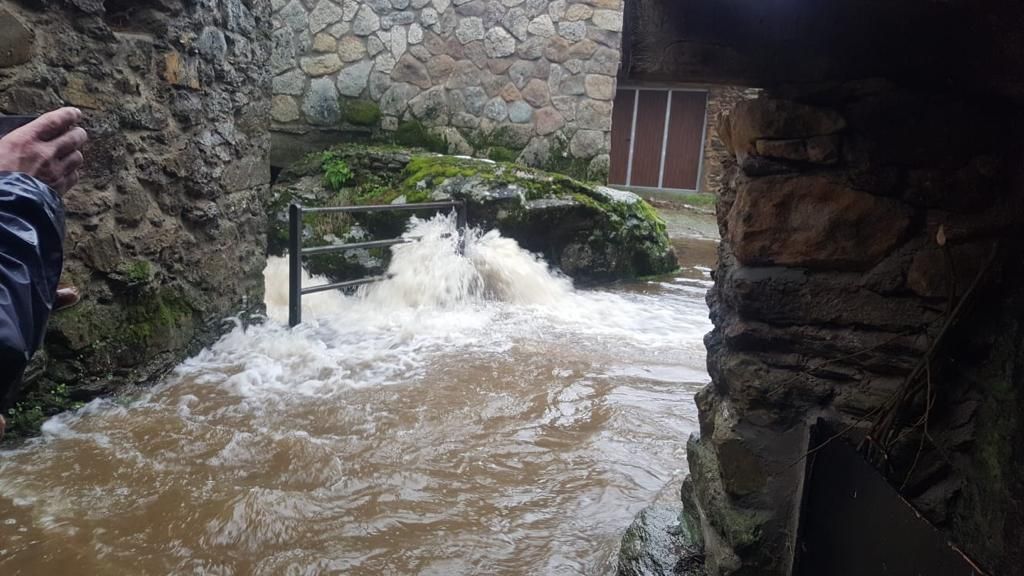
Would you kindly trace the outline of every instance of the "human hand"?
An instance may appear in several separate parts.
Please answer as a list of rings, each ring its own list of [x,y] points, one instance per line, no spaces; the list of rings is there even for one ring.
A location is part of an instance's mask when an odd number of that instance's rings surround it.
[[[89,140],[85,130],[77,126],[82,117],[81,111],[75,108],[66,107],[44,114],[32,122],[0,138],[0,171],[20,172],[35,177],[61,193],[66,192],[76,185],[79,177],[77,172],[84,162],[81,148]]]

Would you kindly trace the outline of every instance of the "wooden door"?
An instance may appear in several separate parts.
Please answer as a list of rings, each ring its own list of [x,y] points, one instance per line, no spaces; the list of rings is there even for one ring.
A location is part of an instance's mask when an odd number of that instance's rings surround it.
[[[698,189],[703,152],[707,95],[706,91],[634,88],[624,88],[617,91],[613,114],[609,182],[614,185],[694,191]]]

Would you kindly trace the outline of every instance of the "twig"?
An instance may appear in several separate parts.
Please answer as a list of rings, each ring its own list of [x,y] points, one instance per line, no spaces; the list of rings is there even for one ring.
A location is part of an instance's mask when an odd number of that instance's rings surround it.
[[[916,452],[914,460],[905,477],[898,491],[902,493],[910,480],[919,462],[925,443],[925,439],[929,436],[928,431],[928,420],[932,404],[931,395],[932,397],[932,382],[931,378],[930,361],[926,369],[926,376],[927,386],[925,411],[923,417],[923,425],[924,429],[921,435],[918,448]]]
[[[894,402],[887,405],[883,414],[872,428],[870,435],[878,440],[882,446],[888,446],[892,441],[896,419],[903,407],[909,403],[921,390],[919,379],[926,369],[930,369],[930,364],[944,339],[961,315],[982,280],[987,274],[993,263],[998,252],[998,244],[991,252],[987,260],[945,321],[939,332],[918,364],[904,382]],[[861,448],[865,447],[862,442]]]

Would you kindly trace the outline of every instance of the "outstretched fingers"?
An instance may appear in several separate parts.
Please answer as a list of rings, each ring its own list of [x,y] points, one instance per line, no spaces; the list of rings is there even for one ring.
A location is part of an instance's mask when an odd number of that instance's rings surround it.
[[[76,152],[86,144],[88,140],[88,135],[86,131],[79,127],[74,127],[52,141],[52,145],[55,150],[54,157],[63,159]]]
[[[34,140],[49,142],[58,138],[67,133],[74,127],[81,122],[82,114],[78,108],[65,107],[44,114],[37,119],[13,132],[15,132]]]

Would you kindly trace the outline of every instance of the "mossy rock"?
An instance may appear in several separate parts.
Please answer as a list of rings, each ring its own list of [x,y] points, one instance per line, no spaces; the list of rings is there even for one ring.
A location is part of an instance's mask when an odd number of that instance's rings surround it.
[[[394,143],[399,145],[416,148],[420,148],[431,152],[440,153],[447,153],[449,148],[448,142],[445,138],[434,133],[423,124],[417,121],[406,121],[399,124],[393,135]]]
[[[368,100],[352,100],[342,103],[343,118],[347,123],[358,126],[373,127],[378,125],[382,116],[380,108],[376,103]]]
[[[271,254],[282,253],[287,241],[287,204],[295,201],[307,206],[393,204],[409,204],[453,199],[465,202],[469,224],[486,229],[496,228],[529,250],[540,254],[572,277],[585,283],[609,281],[668,273],[677,267],[664,223],[651,206],[634,194],[515,164],[455,156],[447,156],[386,147],[347,145],[330,150],[329,158],[344,158],[352,171],[352,182],[343,190],[331,190],[323,183],[323,154],[310,156],[285,171],[271,194],[269,242]],[[313,216],[306,220],[304,244],[313,245],[350,241],[352,225],[358,230],[360,239],[391,238],[403,233],[411,212],[380,212],[353,215],[348,222],[320,222]],[[310,265],[336,279],[352,279],[352,274],[367,275],[350,261],[336,257],[332,261]],[[387,253],[380,255],[381,265],[386,265]]]
[[[561,175],[515,165],[461,157],[441,156],[414,156],[405,170],[402,188],[407,198],[418,198],[428,191],[430,200],[452,198],[466,202],[470,224],[488,228],[496,227],[505,235],[516,239],[524,248],[539,253],[570,276],[585,282],[600,282],[668,273],[677,267],[664,222],[651,206],[634,194],[584,182]]]
[[[682,511],[680,507],[660,504],[655,504],[644,509],[638,514],[623,536],[621,542],[617,566],[617,576],[706,576],[702,550],[688,536],[687,532],[681,529],[680,518]]]
[[[43,423],[49,418],[63,412],[80,408],[84,404],[72,396],[72,390],[65,384],[58,384],[48,380],[38,380],[29,390],[23,391],[19,401],[4,413],[6,423],[5,442],[37,435]]]

